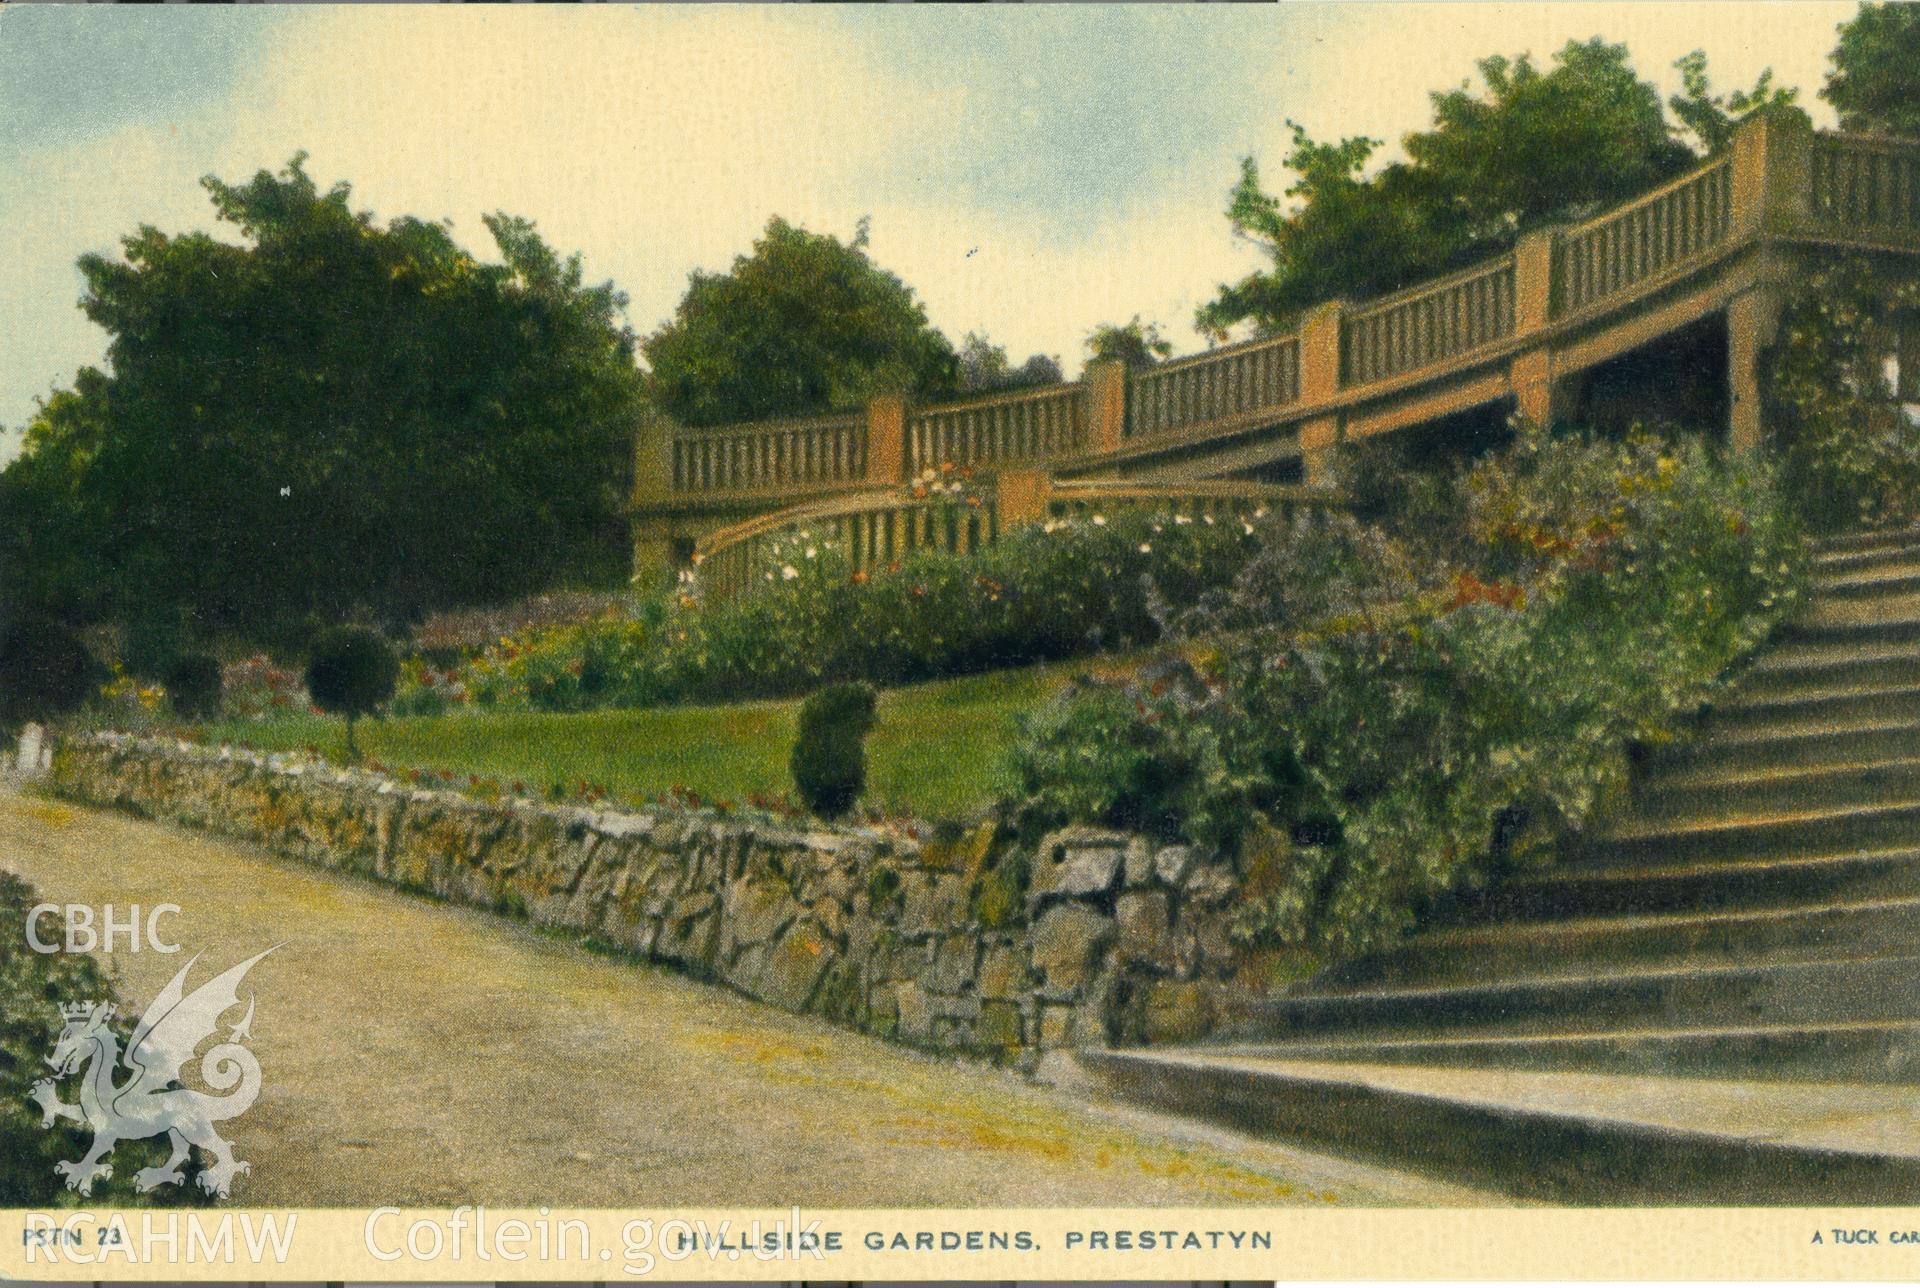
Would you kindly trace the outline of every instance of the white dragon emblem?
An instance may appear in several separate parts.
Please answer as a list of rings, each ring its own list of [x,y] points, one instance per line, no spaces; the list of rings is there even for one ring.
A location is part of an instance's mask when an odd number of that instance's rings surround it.
[[[178,1085],[182,1070],[203,1040],[214,1033],[223,1014],[238,1004],[237,987],[249,969],[274,949],[270,947],[184,995],[185,980],[198,954],[181,969],[146,1010],[132,1034],[123,1062],[132,1075],[116,1087],[114,1078],[121,1066],[118,1038],[108,1023],[114,1010],[110,1002],[63,1004],[64,1028],[47,1063],[63,1078],[91,1063],[80,1085],[78,1106],[59,1101],[53,1077],[38,1081],[30,1092],[50,1127],[63,1117],[88,1125],[94,1132],[93,1144],[81,1160],[55,1164],[68,1188],[88,1196],[95,1182],[112,1176],[112,1168],[104,1160],[118,1142],[167,1134],[173,1151],[164,1166],[144,1168],[135,1174],[136,1189],[143,1192],[185,1180],[181,1168],[192,1146],[199,1146],[216,1160],[198,1178],[203,1190],[227,1198],[235,1175],[250,1170],[250,1164],[235,1159],[230,1145],[215,1131],[213,1124],[240,1116],[252,1105],[261,1087],[260,1065],[243,1042],[250,1037],[254,1008],[250,995],[245,1016],[201,1058],[200,1074],[207,1086],[226,1095],[212,1095]]]

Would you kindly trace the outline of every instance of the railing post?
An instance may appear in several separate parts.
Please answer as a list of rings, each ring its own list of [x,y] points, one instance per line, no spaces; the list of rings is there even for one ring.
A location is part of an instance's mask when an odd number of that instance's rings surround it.
[[[1126,432],[1126,409],[1128,370],[1125,362],[1117,359],[1102,359],[1088,362],[1084,372],[1087,424],[1086,454],[1101,454],[1117,451],[1123,445]]]
[[[633,553],[633,584],[641,587],[665,583],[674,571],[675,523],[663,507],[673,494],[673,442],[679,426],[657,409],[647,408],[641,413],[634,430],[633,490],[631,500],[630,525]]]
[[[1051,514],[1052,477],[1047,471],[1034,469],[1006,469],[998,472],[995,479],[995,498],[999,527],[1003,530],[1044,522]]]
[[[1554,278],[1561,230],[1555,226],[1531,231],[1520,238],[1515,251],[1515,334],[1520,337],[1543,332],[1552,321],[1555,298]],[[1515,396],[1516,414],[1526,422],[1550,427],[1563,413],[1561,383],[1556,377],[1552,348],[1542,335],[1536,345],[1517,354],[1510,365],[1509,378]]]
[[[1759,116],[1743,126],[1734,141],[1731,154],[1733,225],[1737,238],[1791,232],[1807,225],[1811,214],[1811,155],[1813,140],[1810,124],[1794,119]]]
[[[1342,316],[1345,302],[1336,300],[1318,305],[1307,314],[1300,327],[1299,352],[1299,401],[1309,406],[1330,402],[1338,395],[1342,381]],[[1329,407],[1324,413],[1302,423],[1298,432],[1305,482],[1317,486],[1326,484],[1334,446],[1345,437],[1341,413]]]
[[[871,483],[891,486],[902,482],[906,476],[906,401],[903,395],[891,394],[873,398],[866,407],[867,435],[866,479]]]

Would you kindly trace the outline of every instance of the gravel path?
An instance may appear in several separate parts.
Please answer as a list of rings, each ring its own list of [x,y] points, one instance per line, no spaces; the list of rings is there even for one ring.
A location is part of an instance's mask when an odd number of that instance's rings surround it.
[[[821,1207],[1476,1203],[1482,1194],[1088,1102],[1000,1071],[916,1054],[763,1007],[720,989],[582,948],[478,912],[446,906],[173,827],[0,790],[0,865],[25,875],[49,902],[182,907],[161,925],[183,953],[116,952],[111,959],[130,1003],[143,1006],[194,952],[205,952],[191,983],[284,940],[247,978],[258,999],[253,1041],[266,1077],[259,1101],[225,1133],[254,1169],[235,1186],[240,1203],[332,1205],[808,1206]]]

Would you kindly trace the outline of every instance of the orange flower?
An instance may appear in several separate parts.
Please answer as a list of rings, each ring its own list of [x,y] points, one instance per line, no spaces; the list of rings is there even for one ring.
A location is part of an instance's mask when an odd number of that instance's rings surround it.
[[[865,584],[869,579],[869,574],[864,570],[855,570],[851,576],[851,581],[855,584]]]

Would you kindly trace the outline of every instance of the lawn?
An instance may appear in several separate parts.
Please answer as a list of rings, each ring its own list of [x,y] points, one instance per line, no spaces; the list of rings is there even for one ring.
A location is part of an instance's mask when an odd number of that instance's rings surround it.
[[[483,775],[544,791],[553,783],[598,782],[619,798],[659,796],[677,783],[709,800],[744,801],[752,792],[791,793],[788,762],[799,704],[796,700],[717,706],[553,714],[464,711],[441,716],[363,720],[355,732],[363,754],[391,765]],[[868,742],[869,803],[931,820],[961,814],[989,800],[1016,716],[1043,701],[1088,663],[1004,671],[895,689],[881,693],[878,723]],[[302,715],[262,721],[230,720],[203,726],[207,739],[239,741],[267,751],[316,746],[329,760],[345,760],[344,725],[336,719]]]

